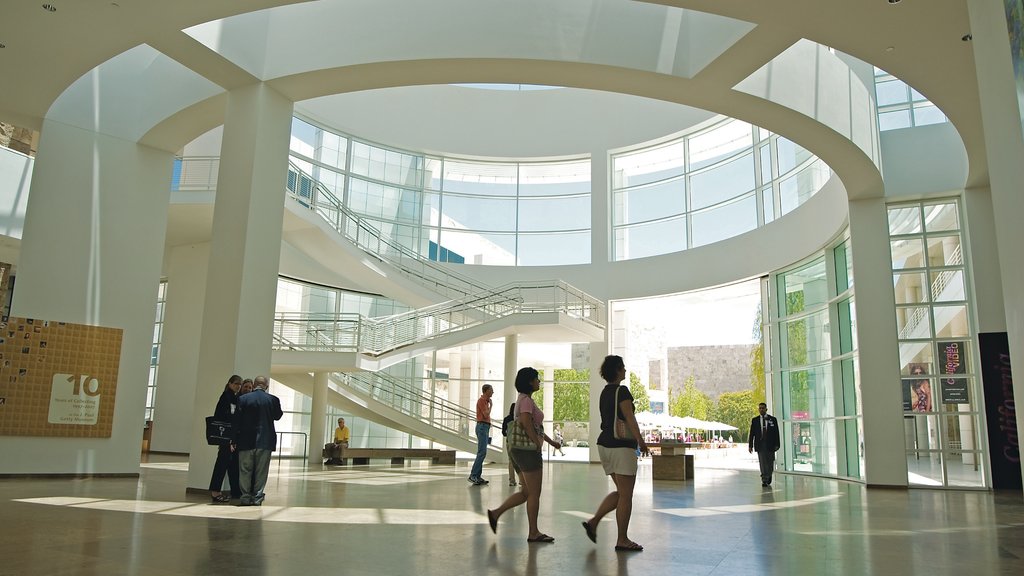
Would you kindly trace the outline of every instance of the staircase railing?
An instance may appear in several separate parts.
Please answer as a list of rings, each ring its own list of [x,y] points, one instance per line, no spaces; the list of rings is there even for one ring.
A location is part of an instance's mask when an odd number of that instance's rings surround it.
[[[424,257],[416,251],[402,244],[380,230],[374,223],[349,208],[327,187],[290,161],[286,187],[287,193],[302,206],[316,213],[339,233],[362,250],[400,270],[404,274],[440,294],[451,297],[458,297],[490,290],[487,286]]]
[[[335,373],[330,376],[332,386],[344,386],[361,393],[403,414],[429,424],[438,429],[470,440],[474,439],[470,427],[471,422],[475,423],[475,412],[415,386],[416,381],[400,379],[383,372],[355,372],[353,373]]]
[[[902,339],[914,338],[915,331],[928,314],[928,307],[919,307],[914,310],[899,333],[898,337]],[[961,272],[960,270],[943,270],[936,277],[930,286],[930,294],[931,302],[935,302],[939,301],[941,295],[948,285],[951,279],[957,274]],[[957,245],[950,254],[945,263],[946,266],[957,266],[963,263],[961,247]]]
[[[332,315],[328,314],[278,313],[274,321],[274,348],[314,352],[333,351],[354,351],[376,357],[403,347],[424,342],[458,332],[515,314],[559,313],[599,328],[602,310],[565,282],[522,282],[499,288],[488,294],[476,295],[386,317],[368,318],[355,314]]]

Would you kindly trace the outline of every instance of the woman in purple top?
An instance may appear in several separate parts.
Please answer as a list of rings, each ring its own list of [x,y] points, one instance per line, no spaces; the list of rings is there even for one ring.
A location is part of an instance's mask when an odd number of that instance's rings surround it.
[[[520,475],[521,490],[510,496],[496,509],[487,511],[488,522],[492,530],[496,533],[498,519],[507,510],[526,503],[529,528],[527,542],[554,543],[554,538],[541,532],[537,526],[538,511],[543,477],[543,462],[540,449],[545,441],[557,449],[561,445],[548,437],[543,431],[543,413],[531,398],[532,393],[540,388],[539,372],[530,367],[519,369],[514,386],[519,393],[515,407],[516,420],[510,425],[509,437],[512,435],[511,426],[520,426],[536,447],[529,449],[510,448],[509,454]]]

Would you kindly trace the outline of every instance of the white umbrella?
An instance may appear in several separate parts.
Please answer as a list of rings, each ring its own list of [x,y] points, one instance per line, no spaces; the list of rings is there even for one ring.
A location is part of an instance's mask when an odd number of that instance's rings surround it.
[[[725,431],[734,430],[738,430],[738,428],[721,422],[714,421],[712,422],[707,422],[706,425],[708,430],[727,430]]]

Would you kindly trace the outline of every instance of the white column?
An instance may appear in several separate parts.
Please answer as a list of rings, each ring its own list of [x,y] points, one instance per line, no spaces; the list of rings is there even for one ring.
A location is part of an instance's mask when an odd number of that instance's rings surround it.
[[[518,396],[518,392],[515,387],[515,380],[518,369],[518,338],[517,334],[512,334],[505,337],[504,363],[505,381],[504,391],[506,400],[504,409],[504,413],[507,414],[508,406],[515,401]]]
[[[602,263],[611,261],[612,257],[611,249],[612,241],[610,234],[611,197],[609,176],[611,172],[607,150],[602,149],[592,151],[591,158],[591,173],[592,189],[591,212],[591,263]]]
[[[311,419],[309,448],[309,463],[319,462],[321,458],[321,451],[326,442],[328,430],[333,429],[326,421],[327,410],[328,384],[329,374],[325,372],[314,372],[313,377],[313,392],[311,402]]]
[[[590,381],[589,432],[590,462],[600,462],[597,447],[597,440],[600,433],[600,424],[601,420],[600,409],[600,397],[602,390],[606,383],[600,375],[600,367],[608,353],[608,344],[607,340],[603,342],[590,342]],[[610,338],[611,327],[610,325],[606,327],[606,338]]]
[[[253,85],[229,92],[216,197],[199,355],[195,411],[198,417],[212,411],[224,380],[233,372],[248,377],[270,374],[272,333],[279,265],[292,102],[265,85]],[[214,459],[205,442],[202,418],[197,417],[193,424],[188,486],[198,488],[207,486]]]
[[[549,381],[544,383],[542,391],[543,404],[545,408],[546,415],[544,427],[547,435],[553,438],[554,399],[553,389],[554,383]],[[554,368],[551,366],[544,366],[544,374],[547,380],[552,380],[554,376]]]
[[[121,328],[123,332],[111,437],[98,439],[0,436],[4,473],[43,473],[138,474],[156,302],[165,235],[172,153],[49,120],[43,126],[31,184],[11,315]]]
[[[213,415],[213,406],[205,406],[202,413],[194,415],[196,386],[198,379],[197,369],[200,345],[197,335],[201,333],[210,243],[172,247],[166,252],[164,268],[167,280],[165,319],[157,381],[157,402],[155,408],[151,450],[188,454],[190,447],[193,418]],[[222,390],[230,375],[225,375],[219,383]]]
[[[973,38],[972,45],[976,68],[989,178],[1003,300],[1011,361],[1020,366],[1024,357],[1024,262],[1020,255],[1020,247],[1024,245],[1024,230],[1019,221],[1024,211],[1024,195],[1020,191],[1020,183],[1024,181],[1024,135],[1022,131],[1019,95],[1014,77],[1003,1],[997,0],[972,0],[967,3]],[[1013,378],[1013,392],[1016,400],[1024,399],[1024,377]],[[1024,429],[1024,411],[1016,411],[1017,430]]]
[[[891,272],[887,211],[884,198],[849,201],[851,242],[856,300],[856,316],[858,335],[861,403],[863,412],[865,478],[868,486],[906,486],[908,482],[905,450],[900,373],[894,294]]]

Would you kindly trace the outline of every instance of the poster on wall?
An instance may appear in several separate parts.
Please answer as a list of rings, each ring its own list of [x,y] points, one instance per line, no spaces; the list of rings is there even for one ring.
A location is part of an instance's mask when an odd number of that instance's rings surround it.
[[[903,391],[903,408],[904,412],[930,412],[934,410],[933,403],[933,395],[930,380],[926,378],[906,378],[901,380]]]
[[[102,438],[111,436],[122,336],[122,329],[117,329],[27,318],[0,317],[0,435]]]
[[[949,375],[966,374],[967,370],[967,363],[966,342],[962,341],[940,341],[936,343],[937,353],[936,357],[939,375]]]
[[[940,380],[941,398],[941,402],[947,404],[969,404],[968,380],[965,378],[944,378]]]
[[[1022,486],[1019,440],[1017,427],[1008,337],[1006,331],[995,333],[979,333],[980,367],[984,396],[993,487],[997,489],[1011,489],[1020,490]]]

